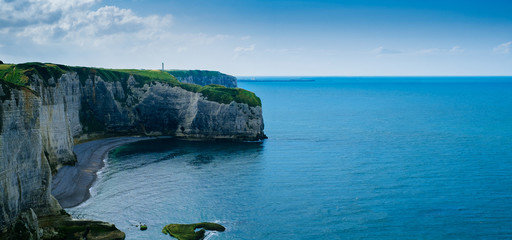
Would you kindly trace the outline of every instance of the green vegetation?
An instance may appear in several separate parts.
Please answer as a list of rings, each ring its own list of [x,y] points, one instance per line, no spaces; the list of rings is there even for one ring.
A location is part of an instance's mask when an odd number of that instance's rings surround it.
[[[85,82],[90,76],[97,76],[101,77],[104,81],[109,82],[121,81],[125,89],[127,80],[130,76],[134,76],[135,81],[141,86],[147,83],[155,82],[155,81],[168,83],[172,84],[178,82],[173,76],[165,72],[157,70],[148,70],[126,69],[109,69],[97,68],[75,67],[69,67],[61,65],[60,67],[67,71],[76,72],[79,76],[81,83]]]
[[[252,107],[261,106],[261,102],[260,98],[256,96],[253,92],[238,88],[229,88],[219,85],[215,85],[211,85],[203,86],[198,92],[202,93],[208,100],[217,102],[222,103],[228,104],[233,101],[240,103],[245,103]]]
[[[140,225],[140,230],[143,231],[147,230],[148,229],[147,225],[143,224],[144,225]]]
[[[218,76],[223,75],[223,74],[217,71],[196,70],[167,70],[169,71],[164,71],[168,73],[169,73],[175,77],[178,78],[191,76],[194,77],[204,77],[202,76],[209,77],[214,77]]]
[[[117,81],[121,82],[123,89],[128,91],[127,81],[130,76],[133,76],[136,82],[141,86],[147,83],[158,82],[166,83],[173,87],[179,87],[188,91],[200,93],[208,100],[226,104],[228,104],[234,101],[240,103],[245,103],[252,107],[261,106],[261,101],[253,92],[238,88],[229,88],[219,85],[215,85],[201,86],[193,84],[179,82],[174,76],[181,77],[188,75],[194,76],[196,74],[211,76],[216,76],[221,74],[221,72],[193,70],[189,71],[179,70],[171,71],[149,70],[123,69],[108,69],[98,68],[76,67],[54,64],[30,62],[16,65],[10,64],[0,65],[0,81],[5,81],[20,86],[27,86],[31,77],[35,74],[43,80],[43,84],[49,84],[48,80],[52,77],[56,79],[60,78],[63,73],[70,72],[77,72],[81,83],[84,84],[86,80],[93,76],[98,76],[107,82],[113,82]]]
[[[225,231],[225,227],[219,224],[206,222],[191,224],[171,224],[167,225],[163,228],[162,233],[171,235],[171,236],[176,238],[180,240],[198,240],[203,238],[205,234],[206,230],[214,231],[218,231],[220,232]],[[201,229],[196,232],[195,229]]]
[[[14,65],[10,64],[0,65],[0,80],[14,84],[20,86],[25,86],[28,82],[31,75],[35,73],[38,74],[38,70],[43,72],[43,74],[47,74],[49,72],[44,70],[40,65],[34,65],[33,67],[31,63],[22,64]]]
[[[161,82],[174,83],[178,82],[175,77],[170,74],[169,73],[158,70],[146,70],[126,69],[117,69],[111,71],[116,71],[130,74],[131,75],[142,77],[146,79],[157,80]]]
[[[42,78],[45,83],[52,77],[57,80],[61,75],[67,72],[76,72],[79,76],[81,82],[85,82],[90,76],[100,76],[104,81],[111,82],[118,81],[125,82],[131,74],[132,74],[137,82],[143,84],[155,81],[170,83],[179,83],[173,76],[168,73],[157,70],[146,70],[124,69],[115,70],[115,69],[92,68],[82,67],[75,67],[63,65],[43,63],[32,62],[14,65],[10,64],[0,65],[0,80],[12,83],[21,86],[26,86],[31,76],[35,74]]]

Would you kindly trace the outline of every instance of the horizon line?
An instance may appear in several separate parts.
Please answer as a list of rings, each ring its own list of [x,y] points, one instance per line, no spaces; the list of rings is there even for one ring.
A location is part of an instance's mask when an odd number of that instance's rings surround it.
[[[191,69],[182,68],[171,68],[167,69],[157,68],[132,68],[128,67],[120,68],[105,67],[91,66],[81,66],[77,65],[74,67],[98,68],[114,70],[126,69],[147,70],[174,71],[172,70],[185,71],[192,71],[196,70],[205,71],[214,71],[233,76],[238,78],[253,77],[292,77],[296,78],[301,77],[301,78],[308,77],[359,77],[363,78],[378,77],[393,77],[397,78],[404,77],[444,77],[448,78],[453,77],[490,77],[501,78],[512,77],[512,75],[244,75],[233,74],[217,69],[218,70],[204,68],[206,69],[190,68]],[[11,62],[3,62],[4,65],[14,65],[30,63],[55,64],[69,66],[74,66],[71,64],[66,64],[51,62],[46,62],[30,61],[28,62],[21,62],[17,63]]]
[[[293,77],[297,78],[314,77],[512,77],[512,75],[231,75],[238,78],[263,77]]]

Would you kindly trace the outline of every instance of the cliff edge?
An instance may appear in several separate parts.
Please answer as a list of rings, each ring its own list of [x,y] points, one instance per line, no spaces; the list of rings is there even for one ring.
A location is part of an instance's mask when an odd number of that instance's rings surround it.
[[[73,165],[76,161],[72,148],[75,143],[100,138],[123,135],[172,136],[192,139],[259,140],[264,138],[261,101],[254,93],[238,88],[229,88],[219,85],[202,86],[178,81],[175,77],[167,72],[147,70],[115,70],[36,63],[27,63],[14,65],[0,65],[0,240],[11,233],[20,221],[29,229],[38,223],[26,223],[35,216],[39,219],[50,216],[62,216],[63,211],[50,192],[51,176],[63,165]],[[31,239],[39,239],[42,235],[35,231]]]
[[[228,87],[233,88],[237,87],[237,80],[235,77],[221,73],[217,71],[193,70],[170,70],[165,72],[167,72],[174,76],[178,81],[185,83],[190,83],[199,85],[204,86],[213,84],[222,85]]]

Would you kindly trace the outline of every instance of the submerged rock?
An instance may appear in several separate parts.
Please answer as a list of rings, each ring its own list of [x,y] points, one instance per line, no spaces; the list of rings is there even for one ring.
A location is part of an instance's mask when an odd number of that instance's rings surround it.
[[[142,224],[141,226],[140,224],[140,230],[143,231],[147,230],[148,228],[146,224]]]
[[[197,240],[202,239],[205,235],[206,230],[211,231],[217,231],[221,232],[225,231],[225,227],[219,224],[207,222],[200,222],[202,223],[190,224],[171,224],[167,225],[163,228],[162,233],[167,234],[180,240]],[[199,232],[195,230],[200,229]]]

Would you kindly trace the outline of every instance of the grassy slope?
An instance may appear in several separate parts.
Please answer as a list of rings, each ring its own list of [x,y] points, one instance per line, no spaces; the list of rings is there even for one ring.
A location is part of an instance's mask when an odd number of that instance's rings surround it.
[[[36,63],[25,63],[16,65],[10,64],[6,64],[0,65],[0,81],[8,82],[20,86],[27,86],[30,76],[35,74],[41,77],[46,83],[51,77],[58,78],[63,74],[67,72],[76,72],[79,76],[81,83],[85,82],[87,78],[92,75],[100,76],[104,80],[108,82],[121,81],[126,88],[126,80],[131,74],[140,85],[156,81],[166,83],[174,87],[179,87],[188,91],[200,93],[209,100],[221,103],[228,104],[234,101],[240,103],[245,103],[252,107],[257,106],[261,106],[261,101],[254,93],[240,88],[228,88],[218,85],[201,86],[192,84],[178,82],[175,77],[168,72],[156,70],[117,69],[88,68],[86,67],[74,67],[54,64]],[[196,71],[170,71],[174,74],[182,76],[188,72],[193,75]],[[221,74],[218,72],[210,72],[213,74]]]

